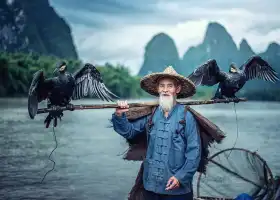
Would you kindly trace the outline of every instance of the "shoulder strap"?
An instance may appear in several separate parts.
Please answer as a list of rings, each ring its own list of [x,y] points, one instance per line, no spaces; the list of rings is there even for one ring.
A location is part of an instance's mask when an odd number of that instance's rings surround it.
[[[184,118],[178,122],[184,126],[186,125],[186,115],[188,111],[188,108],[190,107],[186,106],[184,110]]]
[[[153,106],[151,116],[149,118],[147,123],[146,128],[147,133],[149,133],[150,130],[154,124],[153,123],[153,117],[155,112],[157,108],[157,107],[158,106],[154,107]]]
[[[152,112],[150,117],[148,121],[148,124],[151,126],[153,124],[152,120],[155,112],[158,106],[152,108]]]
[[[186,125],[186,115],[188,111],[188,107],[186,106],[184,110],[184,115],[183,119],[178,122],[183,125],[182,129],[181,130],[184,129],[185,131]],[[180,134],[183,139],[186,145],[187,143],[186,138],[184,133],[182,134]],[[181,131],[178,132],[180,133]]]
[[[152,120],[155,112],[158,106],[154,107],[153,106],[152,111],[151,116],[150,116],[146,125],[146,130],[147,142],[149,142],[149,134],[150,130],[152,127],[154,125]]]

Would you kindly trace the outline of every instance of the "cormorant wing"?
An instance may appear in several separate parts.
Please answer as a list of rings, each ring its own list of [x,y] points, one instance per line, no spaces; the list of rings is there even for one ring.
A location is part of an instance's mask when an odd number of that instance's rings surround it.
[[[212,86],[216,84],[225,79],[226,79],[227,75],[225,72],[220,71],[220,69],[215,59],[210,59],[205,63],[195,69],[188,77],[196,86],[203,85]]]
[[[245,73],[247,80],[257,79],[261,79],[266,81],[270,81],[274,83],[277,81],[279,81],[279,79],[277,76],[277,72],[263,59],[259,56],[253,56],[247,60],[240,68]]]
[[[43,70],[38,70],[33,76],[33,78],[29,89],[28,100],[28,106],[29,116],[33,119],[37,113],[38,107],[38,103],[46,99],[53,88],[54,83],[54,79],[50,78],[49,79],[45,79]]]
[[[72,99],[79,99],[87,96],[91,96],[95,95],[95,96],[104,101],[104,100],[109,101],[113,101],[111,96],[113,96],[117,98],[119,98],[118,96],[114,94],[107,88],[103,82],[103,80],[100,73],[96,68],[96,67],[89,63],[86,63],[85,65],[74,73],[73,76],[75,80],[75,85],[72,97]]]

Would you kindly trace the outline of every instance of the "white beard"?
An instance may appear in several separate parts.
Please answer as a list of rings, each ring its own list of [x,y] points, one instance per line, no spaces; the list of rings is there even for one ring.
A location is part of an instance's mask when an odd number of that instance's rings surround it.
[[[174,98],[173,96],[165,96],[161,94],[160,93],[159,100],[159,105],[165,112],[169,112],[172,108],[174,104],[175,99]]]

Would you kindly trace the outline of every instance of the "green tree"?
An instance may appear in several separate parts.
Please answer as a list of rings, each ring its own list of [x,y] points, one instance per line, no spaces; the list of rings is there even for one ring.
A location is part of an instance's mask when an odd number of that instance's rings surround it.
[[[54,56],[46,56],[35,53],[31,53],[27,54],[23,53],[12,53],[0,52],[0,96],[4,97],[23,96],[27,97],[29,86],[36,71],[43,69],[45,77],[52,77],[56,63],[62,59]],[[114,93],[124,99],[132,98],[149,97],[150,95],[143,91],[140,87],[140,76],[132,76],[127,66],[119,65],[114,66],[107,62],[104,66],[97,66],[97,68],[100,72],[106,86]],[[250,100],[259,100],[280,101],[280,89],[269,89],[263,90],[250,91],[242,90],[238,96],[246,97]],[[216,87],[201,86],[197,88],[197,92],[193,98],[196,99],[209,99],[213,96]],[[70,72],[73,72],[79,69],[83,63],[79,60],[66,60]]]

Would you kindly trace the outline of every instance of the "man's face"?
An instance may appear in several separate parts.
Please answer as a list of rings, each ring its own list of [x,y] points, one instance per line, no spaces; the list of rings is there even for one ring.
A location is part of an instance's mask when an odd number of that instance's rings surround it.
[[[159,102],[160,105],[163,109],[164,110],[168,112],[173,106],[175,102],[177,94],[180,92],[182,86],[175,84],[175,80],[168,78],[162,78],[158,83]]]
[[[158,92],[159,94],[163,94],[167,96],[171,96],[176,97],[176,95],[180,92],[181,88],[180,85],[175,84],[175,80],[174,80],[170,78],[163,78],[159,80],[158,85]]]

